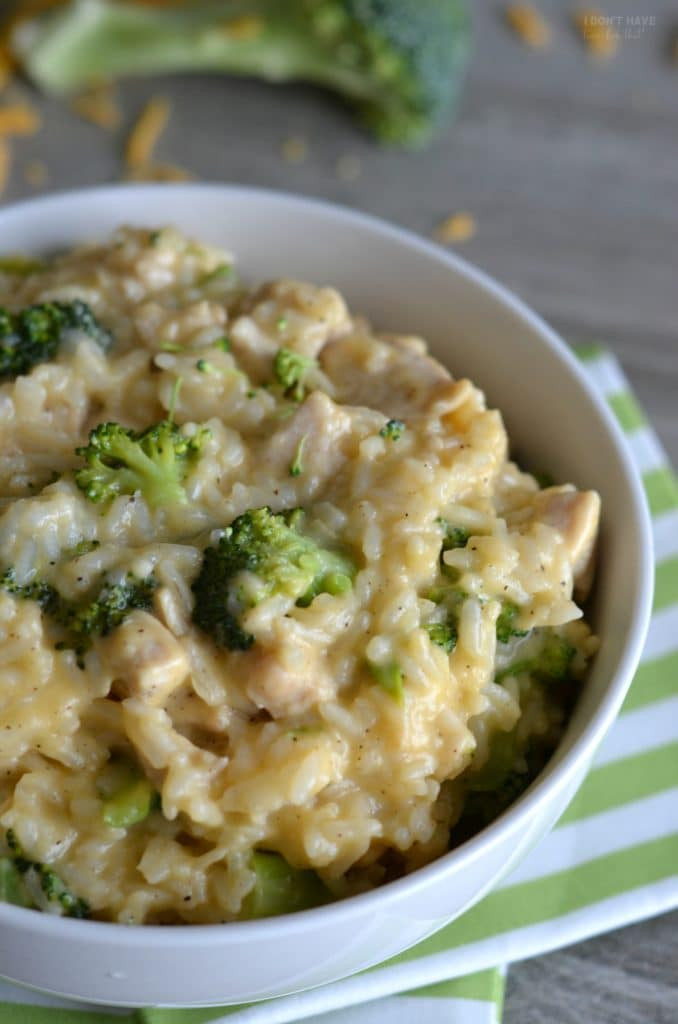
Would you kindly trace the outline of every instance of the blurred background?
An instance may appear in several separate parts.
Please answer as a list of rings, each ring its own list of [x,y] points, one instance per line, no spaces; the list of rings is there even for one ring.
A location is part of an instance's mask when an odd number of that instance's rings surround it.
[[[431,144],[413,151],[380,144],[361,127],[342,100],[321,88],[199,73],[126,78],[112,85],[100,81],[68,98],[45,95],[26,80],[5,55],[0,62],[0,201],[6,203],[45,192],[126,179],[223,181],[278,188],[343,203],[394,221],[457,251],[517,292],[571,342],[599,342],[615,351],[675,464],[678,460],[678,5],[670,0],[601,0],[595,10],[574,0],[542,0],[531,5],[472,0],[473,46],[455,117],[446,117]],[[672,914],[510,969],[505,1020],[509,1024],[594,1024],[660,1024],[678,1021],[678,914]],[[9,14],[16,5],[2,3],[0,11]]]

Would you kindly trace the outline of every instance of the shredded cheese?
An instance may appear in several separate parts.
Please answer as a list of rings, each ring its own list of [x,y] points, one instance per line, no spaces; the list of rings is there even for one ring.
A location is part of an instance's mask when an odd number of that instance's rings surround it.
[[[619,45],[619,35],[614,26],[600,11],[593,9],[588,9],[575,12],[573,16],[574,23],[582,40],[590,52],[597,57],[609,58],[615,54]]]
[[[291,136],[283,141],[281,148],[281,153],[284,160],[289,163],[300,163],[306,160],[308,156],[309,149],[307,141],[302,136]]]
[[[437,228],[435,234],[436,238],[441,242],[445,244],[456,243],[462,243],[467,241],[475,235],[476,231],[476,222],[474,217],[468,212],[459,212],[450,216],[440,223]]]
[[[508,24],[524,43],[534,48],[543,48],[549,45],[551,38],[551,31],[547,22],[539,11],[530,4],[512,4],[505,9],[505,17]]]
[[[129,169],[133,171],[147,166],[151,163],[154,150],[169,118],[170,108],[168,101],[162,97],[154,97],[146,105],[136,122],[128,138],[125,153],[126,163]]]
[[[74,97],[71,102],[72,109],[84,119],[108,131],[114,131],[119,125],[122,118],[122,113],[109,83],[101,83]]]
[[[27,136],[35,134],[41,126],[41,120],[37,111],[26,104],[18,103],[11,105],[7,105],[0,108],[0,136],[17,135]]]
[[[126,180],[145,182],[176,182],[192,180],[195,176],[188,170],[172,163],[163,162],[146,164],[135,168],[131,168],[125,176]]]

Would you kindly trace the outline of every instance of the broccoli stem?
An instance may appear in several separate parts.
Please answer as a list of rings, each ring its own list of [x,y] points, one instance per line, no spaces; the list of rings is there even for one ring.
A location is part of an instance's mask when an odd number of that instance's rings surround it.
[[[293,868],[278,853],[256,852],[252,856],[251,867],[256,876],[254,886],[244,899],[240,916],[245,919],[268,917],[307,909],[327,902],[330,897],[329,892],[314,871]]]
[[[31,901],[25,886],[21,873],[14,862],[9,858],[3,856],[0,860],[0,902],[8,903],[19,906],[27,907],[31,906]]]
[[[393,662],[386,664],[377,664],[368,660],[367,665],[370,672],[374,679],[398,704],[402,704],[404,700],[403,672],[397,663]]]
[[[256,75],[274,82],[301,78],[334,87],[357,99],[370,98],[375,89],[362,71],[335,60],[332,44],[324,46],[313,18],[276,0],[233,0],[226,5],[218,0],[204,0],[177,8],[162,10],[131,4],[114,3],[109,0],[78,0],[47,18],[24,27],[16,42],[37,82],[49,91],[68,92],[94,80],[129,74],[152,74],[181,71],[222,71],[238,75]]]
[[[97,780],[96,788],[103,800],[102,817],[105,823],[114,828],[127,828],[146,819],[159,803],[159,795],[137,765],[128,759],[114,756],[104,767]]]

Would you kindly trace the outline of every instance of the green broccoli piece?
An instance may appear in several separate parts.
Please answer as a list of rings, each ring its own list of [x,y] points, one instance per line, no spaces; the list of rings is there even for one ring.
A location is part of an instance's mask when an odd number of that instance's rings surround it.
[[[37,602],[43,611],[48,614],[55,615],[60,604],[60,597],[57,591],[50,584],[37,579],[27,584],[19,585],[16,581],[16,575],[13,568],[8,568],[0,577],[0,588],[21,600],[31,600]]]
[[[394,662],[386,664],[377,664],[368,660],[367,666],[371,674],[375,680],[397,703],[402,704],[404,697],[403,675],[402,670],[398,664]]]
[[[517,661],[499,671],[495,677],[495,682],[500,683],[507,677],[528,673],[537,681],[546,685],[565,682],[569,680],[572,661],[576,653],[575,647],[562,637],[546,629],[544,633],[543,646],[535,656]]]
[[[276,853],[255,851],[252,856],[251,867],[256,876],[254,885],[243,901],[240,916],[241,920],[268,917],[307,909],[324,904],[331,899],[331,894],[314,871],[294,868],[287,863],[283,857]]]
[[[504,602],[496,623],[496,635],[499,642],[506,644],[514,637],[525,637],[530,630],[524,630],[518,629],[514,626],[514,622],[521,609],[516,605],[511,602]]]
[[[18,277],[27,276],[45,270],[47,265],[44,261],[22,254],[8,255],[0,256],[0,273]]]
[[[439,517],[436,521],[443,531],[443,540],[441,553],[448,550],[465,547],[469,539],[470,535],[469,531],[465,528],[452,525],[450,522],[442,517]]]
[[[127,828],[146,819],[159,804],[159,796],[149,779],[145,777],[137,765],[128,759],[114,756],[104,767],[97,781],[97,790],[103,799],[102,816],[105,823],[112,827]]]
[[[85,459],[86,465],[76,472],[75,479],[77,485],[91,501],[97,503],[111,499],[120,494],[133,494],[139,491],[150,506],[155,507],[174,503],[185,504],[187,498],[183,483],[191,464],[200,454],[202,446],[211,433],[205,427],[192,437],[185,437],[171,419],[165,419],[137,433],[114,422],[101,423],[89,433],[88,445],[76,449],[76,453]]]
[[[48,903],[59,906],[66,916],[77,918],[88,918],[91,914],[89,904],[84,899],[77,897],[72,893],[54,870],[43,863],[28,859],[24,854],[13,830],[8,828],[5,838],[14,866],[20,875],[25,875],[33,871],[38,878],[41,889]]]
[[[192,586],[195,599],[193,621],[213,638],[218,645],[234,650],[247,650],[255,638],[243,630],[239,620],[245,611],[273,594],[284,594],[294,599],[299,606],[307,606],[319,593],[340,594],[350,589],[356,568],[345,555],[322,548],[299,530],[305,517],[300,509],[275,515],[267,506],[250,510],[235,519],[224,531],[217,545],[205,549],[201,569]]]
[[[301,475],[304,469],[303,459],[304,449],[309,436],[306,434],[300,439],[292,462],[289,467],[289,472],[290,476],[295,477]]]
[[[276,380],[283,390],[286,397],[295,402],[301,402],[305,396],[307,391],[305,380],[309,370],[318,365],[316,360],[286,348],[282,347],[278,351],[275,357],[273,367]]]
[[[450,572],[450,579],[446,579],[444,574],[442,582],[434,587],[425,595],[427,599],[438,605],[444,612],[444,619],[425,624],[423,628],[427,631],[432,642],[440,646],[449,654],[455,647],[458,637],[458,620],[461,606],[468,596],[466,592],[455,584],[455,575]]]
[[[458,571],[453,567],[446,564],[443,557],[445,552],[453,549],[465,547],[469,539],[470,535],[469,531],[462,527],[453,526],[450,522],[440,516],[436,521],[443,531],[443,539],[439,557],[441,572],[452,581],[456,580],[458,576]]]
[[[121,623],[133,609],[146,609],[150,607],[156,583],[153,575],[141,580],[129,572],[123,582],[113,583],[105,581],[94,597],[78,602],[69,602],[51,585],[39,579],[25,585],[17,585],[15,572],[11,567],[0,576],[0,588],[22,600],[32,600],[38,603],[44,613],[68,632],[68,639],[61,641],[57,646],[59,650],[75,649],[80,666],[84,653],[90,648],[93,637],[107,635]]]
[[[451,653],[454,649],[456,645],[458,637],[458,633],[455,625],[451,621],[443,622],[430,623],[424,626],[432,642],[438,646],[442,647],[446,653]]]
[[[0,902],[8,903],[24,907],[31,907],[31,901],[22,876],[16,865],[10,858],[0,856]]]
[[[68,335],[76,331],[86,334],[105,350],[111,345],[111,334],[99,324],[88,305],[78,299],[69,303],[48,302],[30,306],[17,313],[12,313],[0,306],[0,378],[11,379],[29,372],[33,366],[53,358]]]
[[[31,78],[48,92],[68,92],[95,80],[116,78],[122,75],[215,70],[240,75],[256,75],[271,81],[305,80],[333,89],[355,106],[364,125],[382,141],[413,146],[429,139],[455,100],[469,48],[470,23],[463,0],[287,0],[241,0],[233,5],[207,0],[161,9],[106,0],[75,0],[64,7],[19,25],[12,35],[12,48]]]
[[[395,419],[389,419],[380,430],[379,433],[381,437],[395,441],[400,439],[406,427],[403,421]]]
[[[151,605],[153,593],[157,584],[152,575],[141,580],[129,572],[125,579],[118,583],[105,582],[94,599],[72,604],[62,601],[56,615],[57,621],[72,633],[78,640],[77,650],[87,650],[93,636],[106,636],[122,623],[133,609],[148,609]]]
[[[547,683],[565,681],[569,677],[572,661],[576,653],[575,647],[562,637],[553,633],[547,633],[543,647],[537,658],[534,673],[539,680]]]

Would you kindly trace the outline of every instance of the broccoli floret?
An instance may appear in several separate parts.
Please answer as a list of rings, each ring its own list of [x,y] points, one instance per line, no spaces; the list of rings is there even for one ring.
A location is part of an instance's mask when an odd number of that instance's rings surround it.
[[[423,625],[432,642],[443,648],[448,654],[455,648],[458,637],[458,624],[460,609],[468,594],[454,583],[453,577],[448,580],[443,577],[443,581],[425,594],[426,598],[438,605],[444,613],[444,618]]]
[[[217,545],[206,548],[201,569],[192,586],[195,599],[193,621],[213,638],[217,645],[234,650],[247,650],[255,639],[240,626],[240,618],[247,610],[272,594],[284,594],[306,607],[319,593],[341,594],[350,588],[355,568],[346,556],[320,547],[314,540],[300,532],[304,517],[301,510],[275,515],[267,506],[250,510],[235,519],[224,531]]]
[[[88,305],[78,299],[70,303],[50,302],[30,306],[14,314],[0,307],[0,378],[10,379],[28,373],[33,366],[53,358],[70,332],[79,331],[89,336],[105,350],[111,345],[111,335],[97,321]]]
[[[48,903],[60,906],[65,916],[77,918],[88,918],[91,913],[89,905],[84,899],[77,897],[72,893],[54,870],[43,863],[31,860],[25,856],[13,830],[8,828],[5,838],[6,844],[11,854],[13,864],[21,876],[34,872],[39,881],[40,887]]]
[[[151,576],[141,579],[128,572],[125,579],[118,583],[105,582],[94,599],[80,603],[69,604],[61,600],[61,606],[56,616],[58,621],[79,639],[78,649],[87,649],[91,638],[95,636],[106,636],[122,623],[129,613],[135,609],[148,609],[151,605],[153,593],[157,584],[155,578]]]
[[[395,441],[400,439],[405,429],[405,425],[402,421],[395,419],[389,419],[379,431],[381,437]]]
[[[286,397],[295,402],[301,402],[305,396],[307,390],[305,382],[309,370],[317,366],[316,360],[286,348],[282,347],[278,351],[275,357],[273,367],[276,380],[282,389]]]
[[[469,47],[469,20],[463,0],[296,0],[243,0],[233,7],[207,0],[160,9],[105,0],[76,0],[65,7],[22,24],[13,33],[12,46],[30,76],[46,91],[61,92],[76,89],[96,80],[129,74],[216,70],[242,75],[256,75],[272,81],[307,80],[335,90],[356,107],[362,121],[378,138],[391,143],[413,145],[428,139],[455,100]]]
[[[515,628],[514,621],[520,612],[520,608],[511,602],[504,602],[496,623],[496,632],[497,640],[501,643],[508,643],[512,637],[525,637],[530,630],[523,630]]]
[[[537,654],[531,657],[516,661],[498,672],[495,677],[495,682],[500,683],[507,677],[528,673],[539,682],[547,685],[569,681],[571,664],[577,650],[563,637],[546,630],[544,634],[543,646]]]
[[[455,648],[458,637],[457,628],[451,621],[426,624],[425,628],[432,642],[443,649],[446,653],[450,653]]]
[[[20,585],[16,582],[16,575],[13,568],[9,568],[0,577],[0,588],[22,600],[31,600],[37,602],[47,614],[56,614],[60,601],[60,597],[57,591],[49,584],[40,580],[34,580],[28,584]]]
[[[468,530],[462,527],[455,526],[441,516],[436,521],[443,531],[443,540],[441,553],[448,550],[465,547],[468,541],[470,534]]]
[[[10,568],[0,576],[0,587],[17,598],[37,602],[45,614],[67,631],[69,638],[58,643],[58,649],[72,649],[76,651],[79,665],[94,636],[106,636],[121,623],[133,609],[146,609],[150,607],[156,583],[153,575],[141,580],[129,572],[123,582],[115,583],[106,580],[93,598],[77,602],[68,601],[51,585],[39,579],[25,585],[17,584],[14,570]]]
[[[211,434],[204,427],[192,437],[185,437],[173,421],[165,419],[137,433],[114,422],[101,423],[91,431],[87,445],[76,449],[76,453],[85,459],[86,466],[77,471],[75,477],[76,483],[92,502],[102,502],[120,494],[133,494],[140,491],[147,503],[154,507],[175,503],[184,504],[187,499],[183,483],[191,463],[199,456],[204,442]]]

